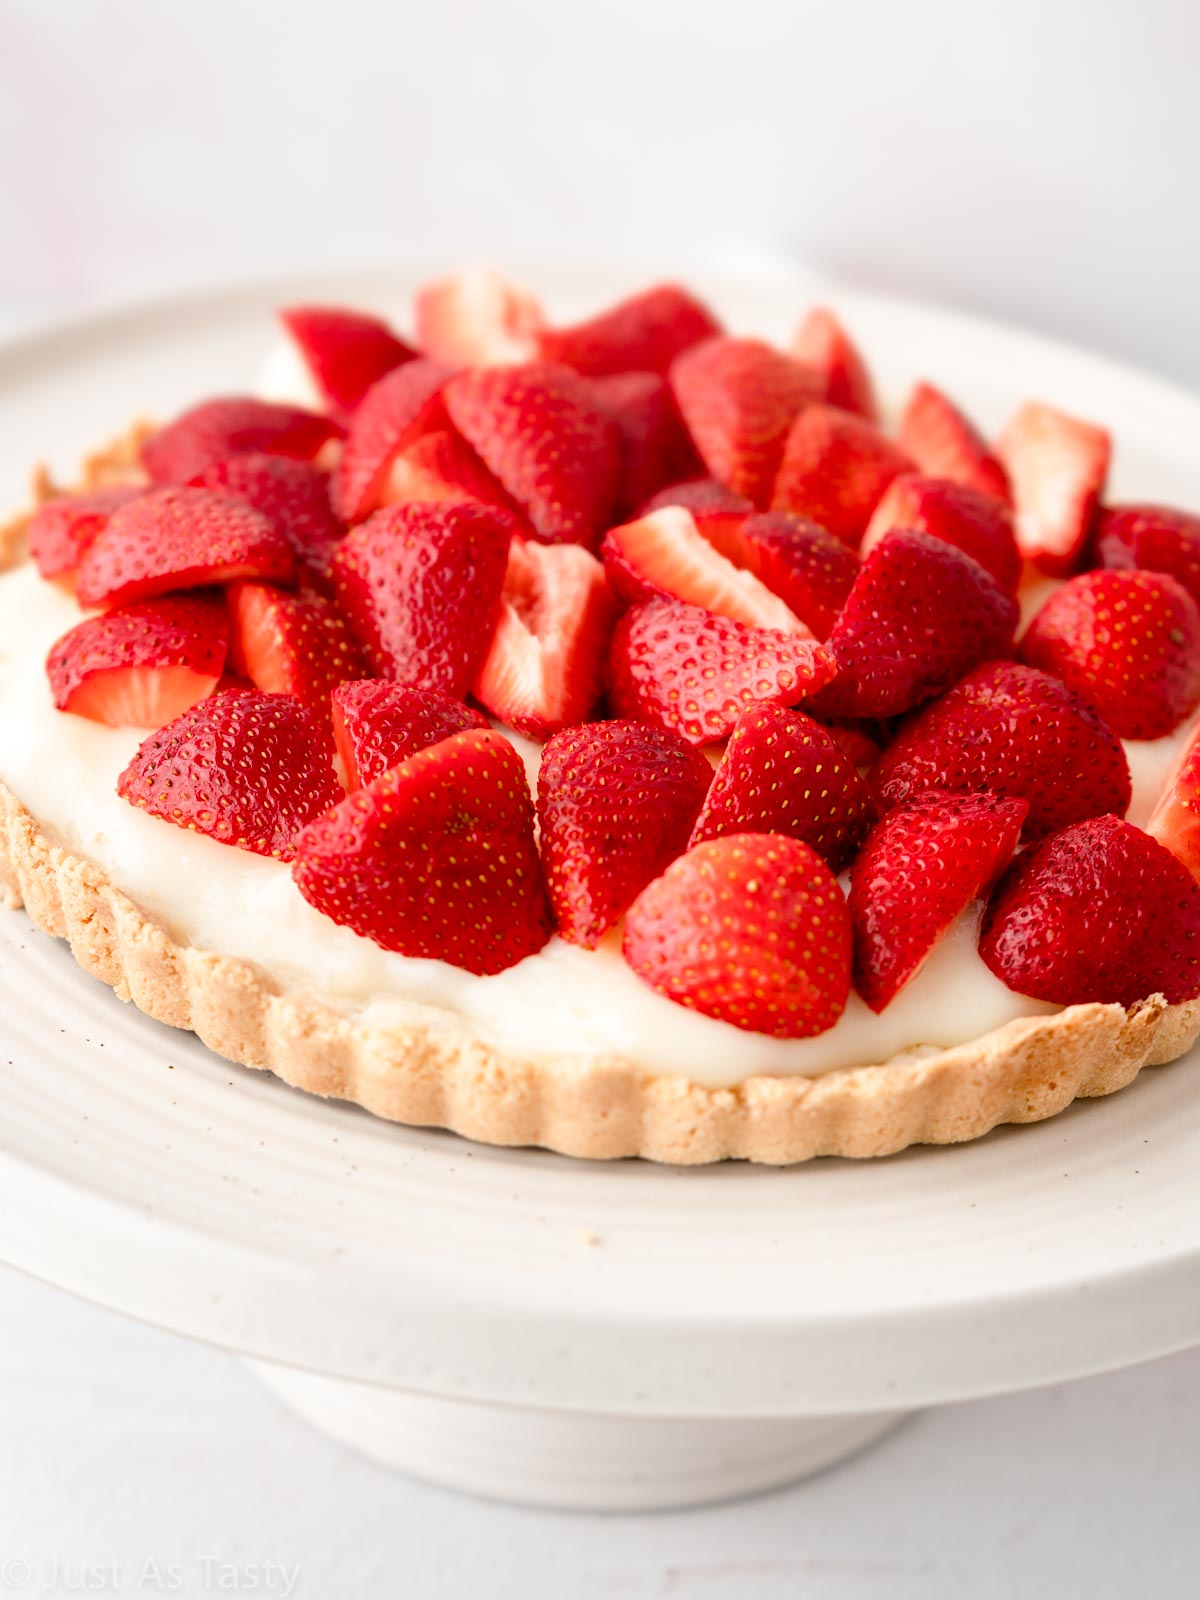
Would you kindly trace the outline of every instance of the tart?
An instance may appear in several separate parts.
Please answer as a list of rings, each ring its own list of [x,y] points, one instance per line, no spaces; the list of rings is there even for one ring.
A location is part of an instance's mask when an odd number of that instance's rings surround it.
[[[918,383],[898,419],[882,420],[867,362],[831,310],[810,312],[787,350],[724,331],[715,312],[678,285],[657,286],[574,326],[555,325],[525,291],[478,271],[427,286],[417,297],[411,343],[378,318],[343,308],[288,307],[268,395],[207,398],[166,424],[140,424],[91,458],[69,490],[37,473],[33,505],[7,528],[0,588],[0,872],[8,897],[121,996],[236,1061],[398,1121],[589,1157],[795,1162],[820,1154],[874,1156],[1045,1117],[1183,1054],[1200,1031],[1200,605],[1200,520],[1172,506],[1107,504],[1108,432],[1042,402],[1024,402],[992,445],[932,383]]]

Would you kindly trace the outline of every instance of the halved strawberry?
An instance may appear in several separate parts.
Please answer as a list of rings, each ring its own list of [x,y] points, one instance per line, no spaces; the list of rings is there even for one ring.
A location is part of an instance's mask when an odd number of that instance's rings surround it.
[[[1170,773],[1146,828],[1147,832],[1170,850],[1189,870],[1195,879],[1200,880],[1200,734],[1194,734]]]
[[[657,599],[633,607],[621,617],[614,634],[609,664],[609,698],[618,715],[673,728],[691,743],[700,744],[727,736],[746,707],[759,703],[794,705],[827,683],[835,670],[830,654],[810,637],[775,629],[752,627],[677,601]]]
[[[598,400],[590,384],[567,366],[546,362],[464,372],[447,382],[444,403],[455,426],[529,519],[536,537],[548,543],[571,542],[594,547],[611,518],[621,487],[621,446],[617,427]]]
[[[351,530],[339,546],[330,566],[337,602],[379,676],[443,690],[459,699],[465,696],[484,657],[496,623],[513,523],[504,514],[476,504],[414,504],[385,508]]]
[[[938,694],[981,661],[1009,653],[1018,614],[1017,602],[979,563],[942,540],[918,531],[892,530],[868,556],[827,641],[837,665],[837,676],[813,707],[816,715],[891,718]]]
[[[1007,503],[1011,500],[1008,475],[973,424],[945,394],[927,382],[918,382],[910,395],[900,425],[898,440],[900,447],[911,457],[920,473],[929,477],[949,480],[981,493],[993,495]]]
[[[1183,585],[1200,604],[1200,516],[1164,506],[1139,504],[1108,507],[1101,512],[1097,528],[1096,551],[1099,566],[1116,570],[1140,569],[1167,573]]]
[[[946,541],[975,559],[1007,589],[1015,592],[1022,576],[1022,558],[1015,539],[1011,512],[1004,501],[948,480],[904,474],[892,481],[873,513],[859,551],[864,558],[891,528],[919,529]]]
[[[343,307],[305,305],[282,308],[277,316],[297,347],[320,393],[334,414],[346,415],[354,411],[369,388],[388,372],[414,358],[416,354],[382,319]]]
[[[519,522],[525,522],[509,497],[470,448],[452,428],[445,427],[423,434],[395,456],[379,497],[381,505],[400,504],[416,501],[431,503],[448,502],[474,502],[502,510]]]
[[[311,463],[260,454],[244,454],[213,464],[193,480],[194,486],[238,497],[269,518],[283,533],[295,552],[301,576],[319,587],[327,583],[328,563],[345,530],[334,514],[330,500],[328,476]]]
[[[336,802],[343,792],[333,770],[329,722],[292,696],[234,690],[203,699],[144,740],[118,779],[117,792],[126,800],[161,819],[254,853],[290,861],[297,831]]]
[[[145,492],[144,487],[131,485],[57,497],[42,504],[29,520],[27,532],[31,554],[41,576],[46,579],[66,578],[74,573],[84,553],[117,509]]]
[[[755,509],[750,501],[711,478],[700,478],[677,483],[661,490],[637,508],[637,516],[644,516],[668,506],[681,506],[690,511],[700,532],[727,555],[724,542]]]
[[[526,362],[537,358],[545,318],[535,297],[509,283],[497,272],[481,265],[423,286],[414,297],[414,312],[417,341],[426,356],[453,366]]]
[[[291,405],[265,401],[249,396],[218,397],[198,404],[149,437],[141,447],[141,462],[154,483],[185,484],[214,463],[242,453],[267,454],[311,461],[330,440],[342,437],[342,427],[332,418]]]
[[[1023,557],[1044,572],[1059,576],[1074,570],[1083,554],[1112,457],[1109,431],[1043,403],[1028,402],[1017,410],[997,442],[996,453],[1008,472],[1015,509],[1015,532]]]
[[[894,478],[913,469],[912,461],[901,449],[863,418],[830,405],[814,405],[801,412],[786,438],[770,503],[772,509],[796,512],[814,521],[851,546],[857,547],[880,500]]]
[[[227,624],[220,598],[196,594],[146,601],[84,619],[56,642],[47,659],[47,672],[56,707],[111,726],[159,727],[213,691],[221,677],[226,655]]]
[[[340,683],[332,692],[332,717],[338,772],[347,790],[360,788],[418,751],[460,732],[490,727],[486,718],[479,712],[440,691],[370,679]]]
[[[664,487],[703,469],[678,410],[672,390],[664,378],[654,373],[633,371],[592,380],[594,391],[618,428],[621,454],[621,490],[617,503],[617,514],[626,517]]]
[[[1130,771],[1121,741],[1090,704],[1049,673],[1010,661],[994,661],[976,668],[933,703],[914,713],[899,729],[872,773],[872,783],[886,807],[906,803],[926,789],[961,792],[988,791],[1029,801],[1025,837],[1036,838],[1093,815],[1126,813],[1131,797]]]
[[[824,384],[820,375],[760,340],[717,336],[696,344],[679,356],[671,367],[670,379],[681,413],[703,462],[713,477],[733,491],[750,499],[760,509],[768,505],[788,432],[799,413],[820,398]]]
[[[1012,990],[1060,1005],[1110,1003],[1131,1006],[1157,993],[1174,1005],[1200,996],[1200,886],[1181,862],[1157,840],[1125,821],[1106,815],[1076,823],[1021,854],[998,885],[985,917],[979,951],[987,966]]]
[[[538,773],[538,800],[542,854],[549,896],[563,940],[593,949],[648,883],[687,847],[688,837],[713,775],[706,758],[671,730],[628,721],[596,722],[562,730],[547,741]]]
[[[676,861],[637,898],[626,916],[624,950],[629,967],[656,991],[679,1004],[742,1029],[784,1038],[809,1037],[830,1029],[844,1010],[849,988],[851,940],[847,905],[835,877],[816,853],[800,841],[774,835],[734,834],[698,845]]]
[[[600,697],[616,609],[602,566],[590,553],[576,545],[548,546],[514,537],[509,548],[498,617],[491,641],[473,684],[473,694],[498,720],[532,738],[544,738],[562,727],[585,720]]]
[[[539,950],[550,936],[551,924],[534,835],[533,812],[522,760],[507,739],[489,729],[461,732],[421,750],[347,796],[298,835],[293,876],[304,898],[334,921],[404,956],[442,960],[480,975],[500,972]]]
[[[242,581],[232,584],[226,592],[231,626],[230,655],[231,666],[263,692],[292,694],[322,713],[328,709],[330,690],[343,681],[363,676],[367,666],[352,632],[334,604],[316,595],[295,596],[268,584]]]
[[[1034,616],[1020,644],[1021,659],[1058,677],[1097,708],[1116,734],[1127,739],[1156,739],[1169,733],[1200,704],[1200,608],[1183,586],[1167,574],[1136,571],[1091,571],[1072,579],[1054,591]]]
[[[826,639],[857,577],[861,564],[855,552],[820,526],[791,512],[768,512],[724,521],[712,520],[700,529],[720,553],[759,579],[820,638]]]
[[[834,313],[826,307],[814,307],[807,315],[792,340],[789,352],[803,364],[818,371],[824,380],[823,398],[826,403],[860,415],[870,422],[878,421],[878,412],[872,380],[862,355]]]
[[[985,895],[1013,858],[1027,808],[1025,800],[980,793],[968,795],[925,792],[895,809],[872,830],[853,867],[848,903],[854,936],[854,982],[859,994],[876,1013],[881,1012],[913,977],[957,918],[976,900]]]
[[[454,369],[429,360],[413,360],[387,374],[367,392],[354,414],[332,485],[333,508],[344,522],[359,522],[382,505],[385,484],[397,456],[423,434],[448,426],[441,392]]]
[[[152,490],[118,508],[86,550],[79,566],[76,589],[83,607],[120,605],[172,591],[222,583],[240,577],[253,577],[286,584],[295,572],[293,549],[275,523],[241,499],[205,489],[172,485]]]
[[[746,709],[732,732],[690,841],[691,845],[731,833],[772,833],[798,838],[815,850],[837,872],[848,862],[876,813],[871,793],[855,767],[825,730],[804,714],[778,706],[762,705]]]
[[[561,362],[593,378],[635,371],[666,374],[676,356],[702,340],[721,333],[720,325],[710,310],[683,288],[674,284],[664,284],[639,292],[585,321],[567,327],[547,328],[540,333],[540,353],[544,359]]]

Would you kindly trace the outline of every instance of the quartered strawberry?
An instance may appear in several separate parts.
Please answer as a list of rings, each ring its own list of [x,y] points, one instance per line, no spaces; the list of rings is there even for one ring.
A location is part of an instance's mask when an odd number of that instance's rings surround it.
[[[680,482],[661,490],[637,509],[637,516],[643,516],[669,506],[681,506],[690,511],[700,532],[727,555],[724,542],[755,509],[750,501],[710,477]]]
[[[544,359],[560,362],[591,378],[639,371],[666,375],[675,357],[700,341],[721,333],[721,328],[711,311],[682,287],[666,283],[640,292],[591,318],[571,326],[545,329],[540,333],[540,353]]]
[[[671,730],[628,721],[610,721],[567,728],[554,735],[544,747],[538,780],[538,811],[547,888],[562,939],[593,949],[650,881],[683,851],[713,774],[706,758]]]
[[[1042,403],[1028,402],[1015,413],[997,443],[996,452],[1008,473],[1015,510],[1016,537],[1024,558],[1047,574],[1060,576],[1075,570],[1083,554],[1110,464],[1111,440],[1107,430]]]
[[[497,272],[485,267],[473,267],[447,278],[427,284],[418,291],[413,304],[417,341],[425,356],[455,366],[529,362],[537,357],[545,318],[535,298],[511,284]]]
[[[820,526],[791,512],[767,512],[724,521],[711,521],[700,529],[722,555],[762,581],[819,638],[826,639],[857,577],[861,563],[855,552]]]
[[[154,483],[186,484],[214,463],[242,453],[267,454],[312,461],[330,440],[340,438],[343,430],[333,418],[290,405],[262,400],[249,396],[218,397],[198,404],[149,437],[141,448],[142,463]]]
[[[881,1012],[913,977],[957,918],[976,900],[985,895],[1013,857],[1027,809],[1025,801],[983,793],[967,795],[926,792],[896,808],[873,829],[854,864],[848,902],[854,937],[854,982],[859,994],[876,1013]]]
[[[279,320],[295,344],[324,400],[335,414],[348,415],[354,411],[369,388],[385,374],[415,357],[416,352],[398,338],[388,325],[379,318],[341,307],[303,305],[285,308],[279,312]]]
[[[815,405],[801,412],[786,438],[770,504],[772,509],[796,512],[818,523],[844,542],[856,548],[866,530],[872,514],[892,480],[914,466],[906,454],[865,419],[830,405]]]
[[[837,872],[847,863],[876,814],[870,791],[853,764],[824,729],[800,712],[766,704],[746,709],[731,734],[691,838],[691,845],[732,833],[774,833],[796,838],[809,845]]]
[[[957,406],[942,392],[927,382],[918,382],[910,395],[901,421],[898,438],[899,445],[912,459],[920,473],[929,477],[949,480],[981,493],[993,495],[1007,503],[1010,499],[1008,475],[979,432]]]
[[[826,684],[835,670],[830,654],[810,637],[782,630],[749,626],[677,601],[655,599],[629,609],[616,625],[609,662],[609,699],[618,715],[675,729],[691,743],[699,744],[726,737],[744,709],[757,703],[793,705]]]
[[[1022,559],[1014,536],[1012,514],[1005,502],[948,480],[905,474],[893,480],[874,511],[859,551],[864,559],[885,534],[893,528],[918,529],[946,541],[978,561],[1004,588],[1015,592],[1022,575]]]
[[[473,502],[502,510],[522,524],[524,520],[509,497],[470,448],[452,428],[444,427],[421,435],[394,458],[379,497],[382,505],[412,502]]]
[[[589,716],[602,692],[608,649],[617,610],[601,565],[589,552],[576,545],[548,546],[514,537],[509,549],[497,623],[473,686],[474,696],[500,721],[527,736],[539,739]]]
[[[1167,574],[1136,571],[1092,571],[1078,576],[1055,590],[1034,616],[1020,644],[1021,659],[1058,677],[1096,707],[1116,734],[1126,739],[1156,739],[1169,733],[1200,704],[1200,608],[1183,586]]]
[[[824,380],[823,398],[826,403],[860,415],[870,422],[878,421],[878,410],[871,376],[862,355],[834,313],[826,307],[815,307],[808,314],[796,332],[789,352],[803,364],[818,371]]]
[[[1090,704],[1052,675],[1012,661],[993,661],[976,668],[933,703],[914,713],[898,730],[872,774],[873,786],[886,807],[906,803],[926,789],[962,792],[986,791],[1029,801],[1025,837],[1036,838],[1093,815],[1125,813],[1131,798],[1130,772],[1121,741]]]
[[[1125,821],[1106,815],[1076,823],[1020,855],[998,885],[984,920],[979,952],[990,970],[1014,991],[1057,1004],[1113,1003],[1130,1006],[1159,993],[1172,1005],[1200,996],[1200,886],[1181,862],[1157,840]]]
[[[238,497],[269,518],[286,537],[296,555],[300,576],[321,587],[327,580],[328,563],[345,530],[332,511],[328,476],[311,463],[260,454],[244,454],[213,464],[193,480],[195,486]]]
[[[697,449],[711,476],[761,509],[768,505],[788,432],[799,413],[822,396],[823,378],[791,357],[759,340],[718,336],[696,344],[679,356],[671,367],[670,380],[681,412]]]
[[[837,666],[837,676],[813,707],[816,715],[891,718],[938,694],[982,661],[1009,653],[1018,614],[1017,602],[980,564],[942,540],[919,531],[893,530],[882,539],[866,560],[827,641]]]
[[[332,767],[332,743],[327,720],[291,696],[248,690],[219,693],[199,702],[145,739],[118,779],[117,792],[127,801],[164,820],[253,853],[291,860],[294,840],[300,828],[336,802],[343,792]]]
[[[548,543],[573,542],[594,548],[611,517],[621,488],[621,448],[618,430],[587,381],[569,368],[549,361],[465,372],[450,380],[444,391],[445,406],[455,426],[528,518],[536,537]]]
[[[342,681],[362,677],[367,666],[355,638],[334,603],[315,595],[294,595],[268,584],[242,581],[230,585],[227,594],[230,623],[230,661],[234,669],[263,692],[292,694],[323,714],[328,708],[331,690]]]
[[[453,368],[430,360],[413,360],[387,374],[367,392],[354,414],[333,481],[332,494],[335,511],[345,523],[359,522],[382,505],[385,486],[396,457],[423,434],[448,426],[441,394]]]
[[[118,508],[145,492],[144,487],[131,485],[57,497],[42,504],[31,517],[27,530],[30,551],[40,575],[45,579],[66,578],[73,574],[86,550]]]
[[[294,574],[295,562],[292,547],[274,522],[241,499],[202,488],[172,485],[152,490],[118,508],[88,547],[78,570],[76,592],[83,607],[120,605],[176,590],[222,583],[245,576],[286,584]]]
[[[1200,882],[1200,734],[1196,734],[1184,750],[1167,780],[1146,828],[1147,832],[1171,851]]]
[[[626,962],[649,986],[677,1003],[742,1029],[784,1038],[810,1037],[830,1029],[844,1010],[849,988],[851,944],[849,916],[843,894],[831,871],[815,852],[797,840],[773,835],[737,834],[702,843],[674,862],[640,894],[626,916],[624,947]]]
[[[298,836],[293,876],[304,898],[335,922],[407,957],[438,959],[478,974],[498,973],[539,950],[550,936],[551,924],[534,834],[533,813],[524,767],[512,744],[491,730],[461,732],[421,750],[347,796]]]
[[[418,751],[460,732],[490,727],[482,713],[437,690],[397,684],[378,679],[367,679],[340,683],[332,692],[332,720],[338,771],[347,790],[362,787]]]
[[[1117,570],[1139,569],[1167,573],[1183,585],[1200,604],[1200,516],[1172,508],[1154,505],[1139,504],[1108,507],[1101,512],[1097,526],[1096,549],[1097,563],[1106,568]]]
[[[679,412],[672,390],[664,378],[654,373],[634,371],[593,379],[594,392],[615,423],[619,433],[621,457],[621,490],[617,503],[617,514],[625,518],[664,487],[703,470]]]
[[[351,530],[339,546],[330,568],[336,599],[376,673],[393,680],[437,689],[461,699],[466,695],[488,649],[498,613],[512,529],[511,520],[501,513],[476,504],[412,504],[385,508]]]
[[[221,677],[226,655],[227,625],[221,599],[201,594],[162,597],[86,618],[56,642],[47,658],[47,672],[56,707],[113,726],[159,727],[213,691]]]

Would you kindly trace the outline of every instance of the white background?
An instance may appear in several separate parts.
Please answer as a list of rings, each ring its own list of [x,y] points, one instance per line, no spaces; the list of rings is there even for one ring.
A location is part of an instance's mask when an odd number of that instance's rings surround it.
[[[1195,83],[1200,17],[1188,1],[969,4],[966,0],[775,0],[718,5],[642,0],[310,5],[244,0],[0,0],[0,326],[14,327],[82,305],[244,274],[398,259],[728,260],[766,248],[803,256],[854,281],[1011,317],[1200,384],[1200,340],[1192,305],[1200,262]],[[29,1564],[25,1593],[57,1593],[89,1563],[91,1591],[131,1590],[144,1558],[181,1565],[187,1593],[221,1592],[202,1558],[235,1563],[247,1593],[253,1563],[300,1563],[303,1600],[374,1595],[816,1597],[1194,1595],[1200,1548],[1194,1497],[1200,1458],[1200,1355],[1057,1390],[919,1417],[862,1459],[787,1493],[716,1510],[651,1518],[580,1518],[489,1507],[390,1477],[326,1445],[284,1414],[234,1359],[146,1330],[0,1272],[0,1591]]]

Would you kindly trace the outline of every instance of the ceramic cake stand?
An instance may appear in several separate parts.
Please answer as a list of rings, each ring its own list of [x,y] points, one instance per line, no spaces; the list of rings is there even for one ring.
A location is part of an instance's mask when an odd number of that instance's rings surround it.
[[[703,1502],[775,1485],[837,1460],[879,1435],[907,1410],[1113,1369],[1200,1342],[1200,1130],[1195,1059],[1147,1072],[1130,1091],[961,1148],[913,1151],[875,1164],[825,1160],[789,1170],[578,1163],[539,1151],[488,1149],[445,1134],[397,1128],[220,1061],[190,1036],[154,1024],[85,975],[19,912],[0,914],[0,1258],[128,1315],[243,1353],[273,1390],[319,1428],[381,1461],[453,1487],[549,1506],[643,1508]],[[200,394],[250,386],[270,306],[303,296],[402,306],[412,273],[311,284],[278,284],[107,317],[9,347],[0,360],[4,504],[17,504],[26,463],[51,445],[59,467],[138,411],[176,409]],[[942,380],[989,424],[1031,390],[1113,421],[1136,489],[1199,502],[1196,403],[1147,379],[1013,333],[927,311],[840,295],[891,390],[921,372]],[[778,275],[707,285],[739,326],[781,336],[813,286]],[[570,313],[615,292],[612,277],[537,275],[548,299]]]

